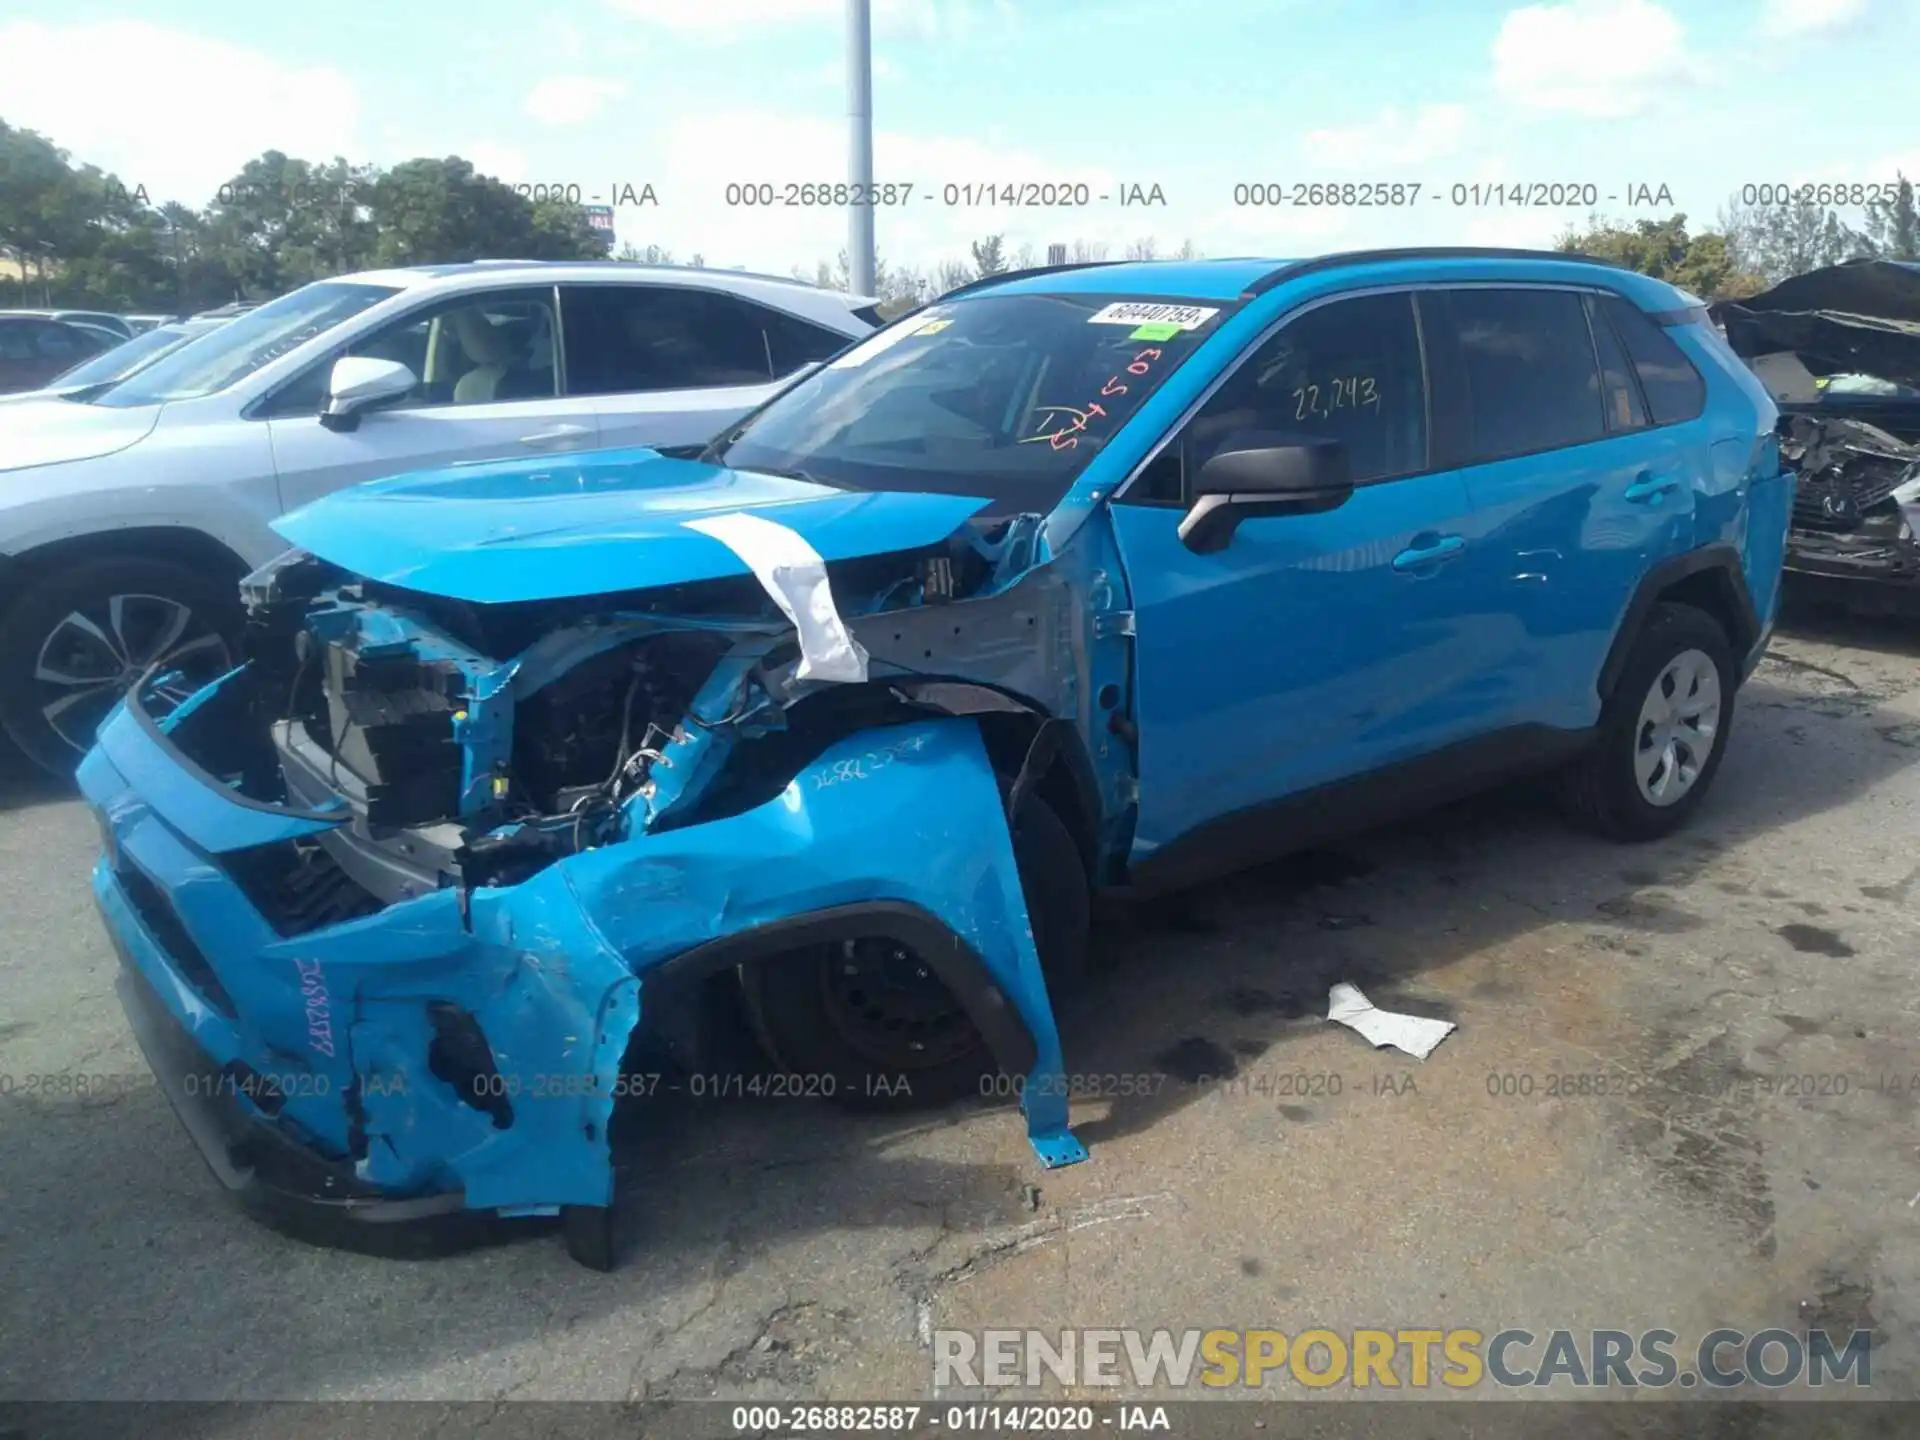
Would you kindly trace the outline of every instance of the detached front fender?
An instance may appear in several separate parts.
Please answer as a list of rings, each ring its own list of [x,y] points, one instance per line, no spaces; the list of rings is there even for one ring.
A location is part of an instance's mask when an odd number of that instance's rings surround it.
[[[1069,1130],[1061,1046],[1024,899],[998,782],[974,720],[954,717],[863,732],[840,742],[800,772],[770,801],[734,816],[656,833],[574,857],[515,890],[516,907],[560,902],[560,886],[604,941],[641,979],[643,1007],[648,984],[671,975],[765,959],[827,939],[883,934],[909,943],[938,970],[970,1013],[1003,1067],[1026,1078],[1023,1106],[1031,1142],[1049,1167],[1073,1163],[1086,1155]]]

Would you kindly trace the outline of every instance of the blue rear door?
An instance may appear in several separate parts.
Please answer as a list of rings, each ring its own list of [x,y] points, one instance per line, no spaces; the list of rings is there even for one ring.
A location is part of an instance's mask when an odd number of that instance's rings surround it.
[[[1543,725],[1574,730],[1596,722],[1599,704],[1596,679],[1639,579],[1662,559],[1692,545],[1694,504],[1709,452],[1696,401],[1686,423],[1654,424],[1633,367],[1605,311],[1630,302],[1566,286],[1470,285],[1423,291],[1419,307],[1433,377],[1436,456],[1458,467],[1485,533],[1474,564],[1484,602],[1510,619],[1481,679],[1497,726]]]
[[[1484,728],[1487,712],[1474,680],[1484,663],[1488,620],[1472,589],[1474,521],[1463,480],[1430,467],[1424,369],[1410,293],[1399,291],[1338,298],[1299,312],[1240,364],[1140,473],[1109,511],[1133,595],[1140,780],[1135,861],[1209,820],[1426,753]],[[1357,488],[1345,505],[1324,513],[1247,519],[1219,552],[1194,554],[1177,536],[1193,477],[1207,458],[1242,431],[1339,438],[1349,452]]]

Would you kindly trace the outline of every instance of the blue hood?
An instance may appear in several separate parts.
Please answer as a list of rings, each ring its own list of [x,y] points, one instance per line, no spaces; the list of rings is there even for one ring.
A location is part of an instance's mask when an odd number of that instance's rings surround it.
[[[828,562],[935,545],[988,505],[988,500],[939,494],[847,491],[780,477],[664,457],[649,449],[626,449],[553,459],[503,461],[400,475],[342,491],[285,515],[273,527],[291,544],[371,580],[469,602],[498,603],[586,596],[752,573],[728,545],[685,526],[687,521],[745,510],[797,532]]]

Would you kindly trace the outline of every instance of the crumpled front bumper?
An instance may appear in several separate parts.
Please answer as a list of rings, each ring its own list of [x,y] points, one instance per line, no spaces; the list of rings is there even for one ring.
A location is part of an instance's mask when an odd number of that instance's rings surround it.
[[[516,1218],[612,1204],[613,1171],[607,1137],[625,1054],[649,987],[826,939],[881,933],[916,946],[965,1003],[1003,1068],[1025,1076],[1028,1135],[1049,1166],[1085,1158],[1068,1129],[1059,1040],[1035,950],[995,775],[972,719],[938,719],[854,736],[827,751],[767,803],[728,818],[635,838],[563,859],[513,887],[435,892],[308,933],[282,934],[258,899],[255,859],[340,821],[254,803],[193,767],[142,711],[121,707],[78,773],[106,846],[92,879],[99,910],[124,964],[122,1003],[156,1074],[216,1176],[272,1214],[327,1222],[322,1238],[354,1243],[394,1221]]]

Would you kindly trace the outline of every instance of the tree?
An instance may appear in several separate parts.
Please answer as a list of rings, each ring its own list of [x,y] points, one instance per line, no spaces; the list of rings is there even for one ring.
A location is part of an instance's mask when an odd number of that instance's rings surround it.
[[[380,265],[458,262],[484,258],[604,259],[608,246],[605,237],[587,227],[582,212],[578,228],[571,228],[550,217],[543,221],[535,206],[505,183],[478,174],[471,163],[457,156],[440,159],[413,159],[391,168],[373,183],[368,211],[377,233],[372,261]]]
[[[1146,236],[1129,243],[1125,248],[1124,257],[1131,261],[1150,261],[1158,258],[1158,242],[1154,236]]]
[[[942,261],[936,268],[932,287],[936,295],[943,295],[972,282],[979,277],[966,261],[955,260]]]
[[[1877,258],[1904,261],[1920,260],[1920,216],[1917,217],[1912,183],[1901,173],[1894,198],[1870,200],[1865,207],[1864,234]]]
[[[592,226],[582,205],[563,201],[543,200],[532,203],[533,241],[528,258],[550,260],[605,259],[611,250],[611,237]]]
[[[1590,215],[1587,230],[1567,230],[1556,243],[1559,250],[1592,255],[1658,278],[1706,298],[1724,298],[1753,293],[1762,286],[1757,277],[1738,271],[1724,236],[1711,232],[1689,235],[1686,215],[1680,212],[1661,220],[1641,219],[1628,226]]]
[[[1789,204],[1761,206],[1730,200],[1721,212],[1719,228],[1724,235],[1736,269],[1753,274],[1769,287],[1791,276],[1837,264],[1849,258],[1872,254],[1872,241],[1843,223],[1835,210],[1817,204],[1803,194]]]
[[[981,277],[1007,272],[1009,267],[1004,252],[1004,235],[996,233],[972,243],[970,247],[974,270]]]

